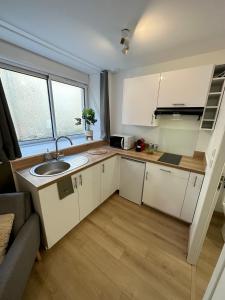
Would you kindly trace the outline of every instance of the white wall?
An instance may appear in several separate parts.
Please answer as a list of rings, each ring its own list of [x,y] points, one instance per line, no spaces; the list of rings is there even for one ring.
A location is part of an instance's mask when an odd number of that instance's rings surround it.
[[[101,132],[100,125],[100,74],[98,73],[94,74],[91,74],[89,77],[89,106],[95,110],[97,122],[95,124],[93,128],[94,134],[94,139],[100,139]]]
[[[118,133],[131,134],[137,137],[144,137],[149,142],[158,143],[162,145],[161,150],[168,151],[180,154],[192,155],[193,150],[206,151],[211,136],[211,132],[199,131],[200,122],[196,122],[196,117],[182,117],[182,120],[178,121],[174,121],[167,117],[163,117],[158,128],[153,128],[137,126],[121,125],[122,113],[121,111],[122,105],[123,79],[127,77],[139,76],[148,74],[161,72],[207,64],[220,64],[225,63],[225,49],[223,50],[185,58],[169,61],[164,63],[147,66],[113,74],[112,79],[111,115],[111,133]]]
[[[0,40],[0,61],[10,64],[15,64],[22,67],[26,67],[30,69],[35,71],[39,71],[44,73],[57,75],[60,76],[87,84],[89,80],[88,74],[79,71],[48,59],[31,52],[24,49],[8,43],[4,41]]]

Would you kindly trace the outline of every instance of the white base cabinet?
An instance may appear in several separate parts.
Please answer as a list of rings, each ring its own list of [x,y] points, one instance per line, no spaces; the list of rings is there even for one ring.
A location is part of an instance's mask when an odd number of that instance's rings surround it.
[[[184,171],[160,165],[150,163],[146,163],[146,168],[145,179],[143,193],[143,203],[144,203],[159,210],[175,217],[179,218],[183,204],[184,199],[189,177],[189,172]]]
[[[195,210],[198,200],[202,185],[204,177],[204,175],[194,173],[190,173],[190,175],[187,188],[183,205],[181,212],[180,218],[185,221],[189,223],[192,223],[193,218]]]
[[[161,211],[190,223],[192,222],[201,189],[202,183],[205,176],[202,175],[165,166],[151,163],[146,163],[145,182],[144,180],[143,196],[142,200],[144,204],[148,205]]]
[[[103,202],[112,195],[115,191],[119,189],[119,180],[120,173],[119,168],[120,158],[119,156],[115,156],[106,160],[101,163],[101,202]]]
[[[38,208],[38,212],[41,218],[42,226],[44,233],[44,242],[46,248],[50,248],[67,233],[79,223],[79,210],[78,195],[77,191],[60,200],[58,193],[57,184],[55,183],[38,191],[38,197],[34,197],[36,211]]]
[[[72,185],[73,185],[72,193],[68,195],[64,198],[60,199],[58,191],[57,182],[37,191],[29,182],[20,177],[18,179],[20,190],[27,190],[32,193],[35,209],[38,213],[41,219],[45,247],[50,248],[98,206],[115,192],[120,187],[120,156],[116,155],[84,170],[71,176]],[[146,163],[142,202],[161,211],[190,223],[192,222],[195,209],[201,188],[204,176],[197,174],[157,164],[150,163]],[[140,184],[137,189],[142,189],[142,180]],[[135,169],[131,172],[136,172]]]
[[[37,191],[22,181],[20,186],[22,190],[30,190],[33,196],[35,208],[41,219],[43,231],[44,244],[47,249],[51,248],[56,243],[105,200],[115,192],[119,187],[119,156],[115,156],[71,176],[73,191],[74,192],[62,199],[59,198],[57,183],[51,185]]]
[[[82,220],[89,214],[100,204],[101,190],[101,180],[100,165],[95,165],[95,166],[88,168],[85,170],[72,176],[73,186],[74,186],[74,190],[78,192],[79,206],[80,217],[80,221]]]

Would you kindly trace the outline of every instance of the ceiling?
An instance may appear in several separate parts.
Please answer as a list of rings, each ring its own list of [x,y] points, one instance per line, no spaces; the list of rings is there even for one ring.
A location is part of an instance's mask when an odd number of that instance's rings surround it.
[[[168,1],[162,0],[72,0],[22,0],[18,1],[12,0],[0,0],[0,38],[47,57],[73,67],[86,71],[90,73],[102,69],[108,69],[114,71],[138,67],[196,54],[225,48],[225,0],[172,0]],[[131,47],[130,53],[126,57],[121,53],[120,40],[120,30],[127,27],[132,30]]]

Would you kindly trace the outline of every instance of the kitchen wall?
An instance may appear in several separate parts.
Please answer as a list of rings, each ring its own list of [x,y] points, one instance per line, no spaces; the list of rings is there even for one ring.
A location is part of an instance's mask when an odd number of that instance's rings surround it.
[[[26,67],[32,70],[37,71],[43,72],[48,74],[52,74],[60,76],[87,84],[89,80],[88,74],[84,73],[51,60],[24,49],[8,43],[4,41],[0,40],[0,62],[4,62],[10,64],[15,64],[21,67]]]
[[[225,63],[225,49],[222,50],[203,54],[152,65],[121,72],[114,73],[112,77],[112,86],[111,109],[111,133],[118,133],[131,134],[137,137],[144,137],[148,143],[149,142],[158,143],[163,151],[173,152],[179,154],[192,155],[194,150],[206,151],[211,135],[211,133],[206,131],[200,131],[199,129],[200,123],[195,116],[183,116],[181,120],[172,120],[172,116],[168,117],[164,116],[159,120],[159,127],[154,128],[138,126],[121,125],[122,113],[122,103],[123,79],[127,77],[141,76],[143,75],[191,67],[207,64],[221,64]]]
[[[89,106],[95,109],[96,113],[96,117],[98,120],[94,127],[94,139],[100,139],[100,74],[98,73],[90,74],[90,75],[75,69],[68,67],[64,65],[48,59],[44,57],[31,52],[1,40],[0,41],[0,62],[11,64],[14,64],[18,66],[28,68],[32,70],[41,72],[49,74],[53,74],[84,83],[89,84],[88,93],[89,102]]]
[[[94,139],[99,139],[101,135],[100,122],[100,74],[98,73],[93,73],[95,74],[90,74],[89,79],[89,106],[95,110],[97,122],[95,124],[93,128],[94,135]]]

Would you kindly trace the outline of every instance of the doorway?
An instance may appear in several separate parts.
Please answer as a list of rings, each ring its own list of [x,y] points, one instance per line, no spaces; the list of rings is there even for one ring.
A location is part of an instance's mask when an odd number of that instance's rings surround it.
[[[223,212],[214,211],[207,233],[203,246],[199,259],[196,266],[195,273],[195,299],[198,300],[203,299],[206,290],[220,255],[224,244],[222,233],[222,229],[225,220]]]

